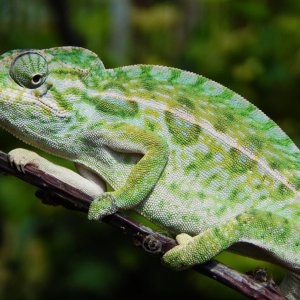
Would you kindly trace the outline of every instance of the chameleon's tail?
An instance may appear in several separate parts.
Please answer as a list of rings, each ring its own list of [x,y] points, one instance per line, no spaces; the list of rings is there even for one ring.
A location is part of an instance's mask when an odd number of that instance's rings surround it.
[[[289,300],[300,300],[300,274],[292,273],[293,272],[288,272],[283,280],[280,285],[280,287],[285,297]]]

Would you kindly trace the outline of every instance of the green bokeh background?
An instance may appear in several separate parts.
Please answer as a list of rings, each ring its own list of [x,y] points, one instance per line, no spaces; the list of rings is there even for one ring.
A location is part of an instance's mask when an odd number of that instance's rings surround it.
[[[0,52],[18,48],[45,48],[63,45],[77,45],[86,47],[97,53],[107,67],[141,63],[172,66],[202,74],[231,88],[255,104],[272,118],[300,145],[300,123],[299,119],[300,103],[300,0],[277,1],[269,0],[177,0],[169,1],[147,0],[81,0],[75,1],[59,0],[0,0]],[[88,222],[85,215],[60,208],[42,205],[34,196],[34,188],[12,177],[0,176],[0,299],[22,299],[26,300],[45,299],[77,299],[162,298],[180,296],[190,299],[245,299],[241,295],[193,271],[173,272],[161,266],[158,259],[147,255],[133,246],[130,240],[106,225]],[[259,266],[266,266],[277,282],[282,276],[282,270],[271,265],[230,254],[220,254],[220,260],[242,271],[247,271]],[[19,147],[31,148],[0,130],[0,150],[7,151]],[[71,164],[43,154],[51,160],[71,167]]]

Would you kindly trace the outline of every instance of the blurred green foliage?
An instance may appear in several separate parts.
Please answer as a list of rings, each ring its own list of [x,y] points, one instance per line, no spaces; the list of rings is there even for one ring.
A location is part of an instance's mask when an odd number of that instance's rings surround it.
[[[81,0],[75,1],[59,0],[0,0],[0,52],[20,48],[45,48],[62,45],[78,45],[86,47],[97,53],[107,67],[138,63],[167,65],[196,72],[213,79],[233,89],[254,103],[276,121],[299,145],[300,141],[299,101],[300,97],[300,2],[296,0],[277,1],[265,0],[176,0],[171,1],[145,0]],[[60,208],[42,205],[34,196],[34,188],[14,178],[1,176],[0,181],[0,299],[22,299],[26,300],[45,299],[97,299],[182,297],[208,299],[243,299],[243,297],[213,281],[191,271],[176,273],[162,267],[156,257],[150,257],[132,246],[126,237],[105,225],[87,222],[85,215]],[[283,274],[277,267],[231,254],[221,254],[219,259],[244,272],[258,266],[266,266],[278,281]],[[0,150],[7,151],[16,147],[31,148],[0,130]],[[71,167],[70,163],[42,154],[54,161]]]

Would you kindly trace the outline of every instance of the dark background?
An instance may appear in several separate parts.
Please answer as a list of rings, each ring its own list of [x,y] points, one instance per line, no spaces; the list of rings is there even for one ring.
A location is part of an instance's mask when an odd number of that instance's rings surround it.
[[[144,0],[92,0],[88,1],[20,0],[0,0],[0,52],[18,48],[45,48],[62,45],[77,45],[86,47],[97,53],[107,67],[141,63],[172,66],[202,74],[231,88],[258,106],[278,123],[294,140],[299,146],[300,142],[299,100],[300,68],[300,0],[277,1],[273,0],[180,0],[166,1]],[[128,239],[107,225],[88,222],[85,215],[43,205],[34,197],[34,188],[14,178],[0,176],[0,299],[22,299],[26,300],[45,299],[77,299],[162,298],[180,296],[190,299],[244,299],[240,295],[192,271],[174,272],[162,267],[158,259],[147,255],[134,247]],[[277,281],[282,277],[282,271],[267,264],[230,254],[221,254],[218,259],[242,271],[250,270],[257,266],[266,266]],[[0,150],[7,151],[19,147],[31,148],[0,130]],[[56,162],[65,163],[48,155],[42,154]]]

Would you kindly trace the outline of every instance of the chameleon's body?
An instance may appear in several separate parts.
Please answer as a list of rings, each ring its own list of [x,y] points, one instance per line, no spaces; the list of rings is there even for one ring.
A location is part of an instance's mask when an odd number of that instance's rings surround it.
[[[91,179],[93,173],[100,175],[115,191],[101,194],[92,204],[89,214],[90,219],[97,219],[121,209],[134,209],[147,218],[176,234],[185,233],[192,236],[180,235],[178,239],[180,244],[164,256],[164,262],[177,269],[204,262],[234,244],[240,253],[272,261],[285,267],[295,274],[300,274],[300,151],[278,126],[254,106],[232,91],[199,75],[167,67],[139,65],[106,70],[97,56],[88,50],[65,47],[34,51],[13,51],[0,56],[0,125],[23,140],[43,150],[75,162],[82,175]],[[289,288],[291,293],[298,288],[297,284]],[[252,245],[265,251],[254,251]],[[14,161],[18,162],[18,157],[12,155]]]

